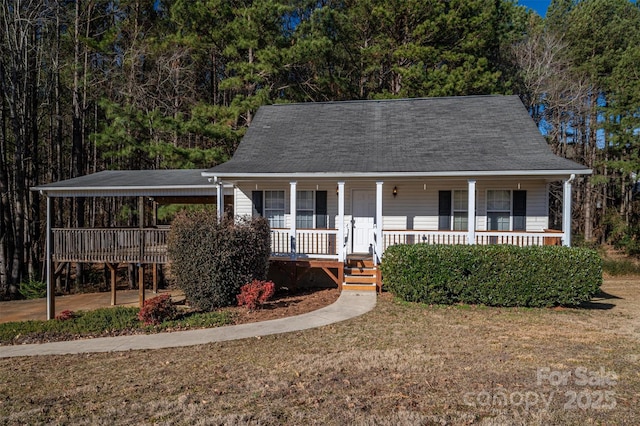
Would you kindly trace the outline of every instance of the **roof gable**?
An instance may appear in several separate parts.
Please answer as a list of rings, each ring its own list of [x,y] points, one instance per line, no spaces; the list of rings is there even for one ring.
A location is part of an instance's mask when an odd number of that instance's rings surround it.
[[[232,159],[228,162],[208,170],[205,175],[269,174],[324,173],[425,173],[473,171],[589,170],[583,166],[553,154],[517,96],[468,96],[455,97],[269,105],[260,108]]]

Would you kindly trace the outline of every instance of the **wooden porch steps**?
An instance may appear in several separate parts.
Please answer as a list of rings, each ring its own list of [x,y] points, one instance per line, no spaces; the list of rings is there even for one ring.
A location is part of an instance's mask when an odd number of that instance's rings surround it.
[[[378,271],[371,258],[362,256],[349,256],[344,269],[344,283],[341,290],[352,291],[376,291],[378,288]]]
[[[358,291],[360,292],[365,291],[369,291],[373,292],[377,291],[377,287],[375,283],[371,284],[349,284],[345,283],[342,287],[342,291]]]

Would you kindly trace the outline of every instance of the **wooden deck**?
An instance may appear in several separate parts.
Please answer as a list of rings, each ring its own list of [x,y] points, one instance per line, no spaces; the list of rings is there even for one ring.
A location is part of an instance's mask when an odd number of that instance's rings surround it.
[[[53,241],[52,260],[57,263],[66,262],[124,264],[168,264],[167,249],[169,227],[163,228],[52,228]],[[325,267],[323,260],[332,265],[338,261],[336,236],[337,229],[325,230],[298,230],[297,235],[297,252],[296,261],[303,267]],[[384,249],[391,245],[424,243],[435,244],[467,244],[467,233],[455,231],[390,230],[383,233]],[[522,246],[535,245],[561,245],[562,233],[548,230],[544,232],[517,232],[477,231],[475,244],[510,244]],[[272,247],[273,259],[277,261],[287,261],[290,257],[289,235],[287,230],[272,230]]]
[[[52,228],[52,257],[54,278],[68,263],[103,263],[108,266],[111,272],[112,292],[112,304],[116,303],[115,282],[118,265],[133,264],[139,268],[139,276],[143,276],[145,265],[152,268],[154,292],[157,288],[157,265],[168,263],[167,242],[170,229],[167,227],[153,228]],[[373,266],[374,270],[355,273],[348,259],[353,260],[353,255],[347,255],[347,273],[345,277],[345,263],[339,260],[336,229],[298,230],[296,234],[297,252],[295,256],[287,252],[290,248],[289,230],[273,229],[272,234],[272,261],[280,271],[287,275],[293,286],[312,269],[321,269],[341,289],[348,284],[356,284],[365,285],[374,280],[379,288],[380,280],[378,269]],[[480,231],[475,233],[475,243],[480,245],[493,244],[510,244],[522,246],[535,245],[560,245],[562,241],[562,233],[546,230],[542,232],[512,232]],[[383,231],[383,249],[396,244],[414,244],[419,243],[442,244],[467,244],[467,232],[446,231],[393,230]],[[144,299],[144,286],[140,280],[140,304]]]
[[[53,244],[52,261],[57,262],[107,263],[113,264],[124,263],[147,264],[164,264],[168,262],[167,253],[167,241],[169,228],[91,228],[71,229],[53,228],[52,232],[53,236]]]

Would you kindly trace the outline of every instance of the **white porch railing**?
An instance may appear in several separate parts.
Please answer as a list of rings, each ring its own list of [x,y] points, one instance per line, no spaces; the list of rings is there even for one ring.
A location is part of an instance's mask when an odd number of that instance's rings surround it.
[[[503,244],[522,246],[520,247],[528,246],[557,245],[561,244],[561,234],[556,233],[536,232],[509,232],[488,231],[484,232],[476,232],[475,244],[480,245]]]
[[[296,229],[296,255],[299,257],[309,257],[334,259],[338,259],[337,237],[338,233],[338,229]],[[271,229],[271,247],[272,255],[277,256],[291,256],[291,234],[289,229]]]
[[[400,244],[417,244],[421,243],[451,245],[468,245],[468,231],[430,231],[408,230],[383,230],[383,250],[390,246]],[[337,235],[338,229],[297,229],[296,234],[296,256],[321,258],[338,259]],[[480,245],[503,244],[522,246],[561,245],[563,233],[554,232],[516,232],[494,231],[476,231],[475,236],[475,244]],[[271,229],[271,238],[272,256],[291,256],[291,242],[289,229]],[[376,236],[372,234],[373,242]]]
[[[464,231],[454,231],[450,232],[444,231],[429,231],[407,230],[383,230],[383,248],[385,249],[391,245],[404,244],[417,244],[421,243],[432,244],[443,244],[452,245],[467,244],[467,239],[468,233]]]
[[[402,244],[416,244],[420,243],[435,244],[468,244],[467,238],[468,234],[466,231],[427,231],[405,230],[384,230],[383,235],[384,250],[391,245]],[[475,236],[475,244],[481,245],[500,244],[504,244],[521,246],[546,245],[560,245],[563,233],[551,232],[516,232],[494,231],[476,231]]]

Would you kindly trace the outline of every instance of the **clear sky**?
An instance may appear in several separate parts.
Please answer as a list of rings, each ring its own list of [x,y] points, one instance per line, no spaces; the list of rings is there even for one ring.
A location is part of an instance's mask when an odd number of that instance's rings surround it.
[[[536,11],[539,15],[544,17],[547,9],[551,1],[552,0],[519,0],[518,4],[525,6]]]

